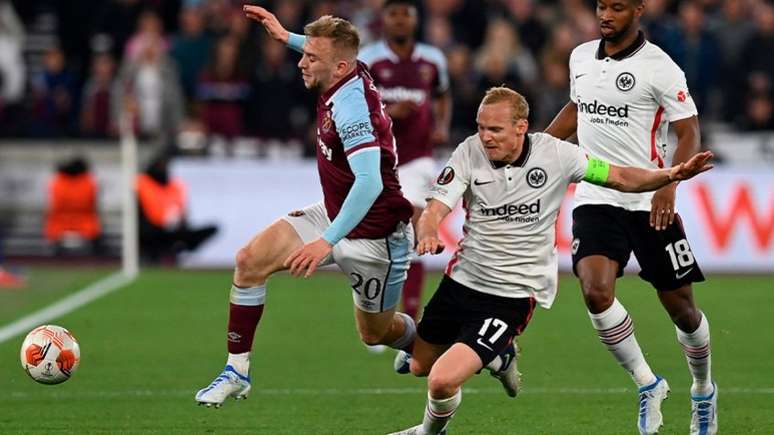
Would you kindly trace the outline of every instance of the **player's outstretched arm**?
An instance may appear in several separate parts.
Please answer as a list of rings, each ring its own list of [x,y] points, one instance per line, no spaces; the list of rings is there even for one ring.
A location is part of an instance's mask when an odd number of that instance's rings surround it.
[[[558,139],[565,140],[574,134],[577,129],[577,105],[573,101],[569,101],[556,116],[545,130],[544,132]]]
[[[603,183],[596,183],[624,192],[640,192],[656,190],[673,182],[687,180],[701,173],[712,169],[713,165],[708,162],[714,157],[710,150],[696,154],[687,161],[669,168],[654,170],[640,168],[615,166],[599,160],[589,159],[589,166],[595,165],[601,169],[592,168],[589,172],[605,172],[604,166],[609,165],[606,178]],[[601,175],[598,181],[602,180]]]
[[[417,244],[416,251],[419,255],[430,254],[438,254],[442,252],[445,247],[438,234],[438,228],[441,222],[451,211],[449,207],[440,201],[435,199],[431,199],[419,218],[417,226]]]
[[[271,38],[272,38],[287,45],[289,38],[289,33],[278,20],[275,15],[264,8],[259,6],[249,5],[244,5],[243,10],[246,16],[262,24]]]

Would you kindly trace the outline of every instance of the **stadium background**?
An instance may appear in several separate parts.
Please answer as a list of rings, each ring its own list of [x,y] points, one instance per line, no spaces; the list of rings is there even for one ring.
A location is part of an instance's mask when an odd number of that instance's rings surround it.
[[[221,231],[197,251],[163,267],[147,267],[131,285],[52,321],[72,329],[82,341],[84,363],[73,381],[52,389],[33,384],[18,367],[19,334],[0,338],[0,432],[157,433],[383,433],[413,424],[423,401],[422,380],[394,376],[389,370],[391,355],[369,355],[356,340],[345,279],[331,272],[300,282],[283,276],[271,282],[267,315],[258,332],[254,369],[258,379],[252,400],[211,413],[193,407],[192,395],[222,364],[227,292],[234,251],[254,232],[280,214],[319,198],[314,163],[313,96],[305,91],[296,70],[297,55],[270,41],[241,15],[241,3],[224,0],[0,1],[0,260],[3,267],[25,280],[20,288],[0,288],[0,330],[118,270],[121,235],[120,115],[131,112],[139,141],[140,169],[161,152],[174,155],[172,170],[188,186],[192,224],[217,223]],[[700,111],[704,147],[717,152],[718,168],[679,188],[678,202],[693,247],[710,280],[697,286],[697,300],[712,322],[714,372],[721,387],[721,425],[724,433],[768,433],[774,424],[774,388],[769,373],[774,350],[770,340],[774,236],[774,5],[766,0],[648,1],[644,23],[650,40],[665,49],[683,69]],[[577,44],[598,37],[592,1],[427,0],[422,2],[419,39],[441,47],[448,57],[453,99],[452,140],[436,152],[440,164],[459,140],[474,131],[475,108],[485,88],[503,83],[524,93],[531,103],[531,130],[541,130],[568,99],[568,54]],[[562,276],[560,296],[553,310],[539,312],[524,338],[525,396],[509,402],[489,379],[476,379],[453,426],[459,433],[631,433],[636,406],[632,385],[605,352],[589,327],[574,277]],[[105,250],[96,256],[76,250],[60,256],[44,236],[48,184],[56,165],[77,155],[86,157],[97,179]],[[637,322],[638,336],[653,366],[671,381],[674,399],[666,404],[667,433],[683,433],[688,424],[687,373],[670,323],[647,287],[633,278],[620,281],[619,294]],[[264,1],[290,30],[299,31],[308,20],[327,13],[351,18],[368,42],[379,37],[379,1]],[[163,86],[133,87],[133,76],[145,61],[162,74]],[[569,242],[569,213],[562,213],[558,241],[566,271]],[[445,225],[449,242],[459,237],[459,214]],[[432,275],[424,293],[430,294],[440,275]]]

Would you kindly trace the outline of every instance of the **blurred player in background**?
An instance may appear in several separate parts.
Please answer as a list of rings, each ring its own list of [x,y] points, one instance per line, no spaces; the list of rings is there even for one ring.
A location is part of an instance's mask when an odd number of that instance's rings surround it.
[[[557,257],[555,245],[555,226],[560,206],[569,184],[584,181],[621,191],[634,192],[656,189],[676,180],[684,180],[711,168],[707,163],[713,154],[705,152],[673,168],[656,170],[615,166],[585,153],[581,148],[543,133],[527,134],[529,106],[523,96],[504,86],[488,90],[477,112],[478,134],[468,137],[455,151],[432,189],[432,198],[419,220],[417,254],[437,254],[445,248],[438,234],[439,224],[462,198],[466,215],[460,247],[450,261],[438,289],[426,307],[419,325],[410,370],[416,376],[428,376],[428,399],[422,424],[397,433],[405,435],[443,434],[461,401],[461,384],[485,367],[502,382],[508,395],[516,397],[521,379],[516,366],[515,337],[523,332],[531,318],[536,304],[549,309],[557,293]]]
[[[227,364],[223,372],[208,386],[195,394],[199,404],[220,406],[228,397],[243,398],[250,391],[249,360],[255,330],[263,311],[267,279],[275,272],[287,269],[295,276],[309,277],[319,265],[335,263],[347,274],[352,286],[357,328],[363,342],[369,345],[383,344],[396,349],[410,349],[417,331],[412,317],[395,311],[409,265],[409,254],[413,245],[413,232],[410,222],[412,211],[410,202],[402,195],[396,172],[396,158],[390,120],[365,65],[357,61],[359,36],[356,28],[346,20],[325,16],[305,26],[305,36],[289,33],[272,13],[260,7],[245,5],[244,10],[248,17],[261,23],[272,38],[303,54],[299,64],[305,86],[320,93],[317,104],[318,167],[324,200],[283,217],[262,231],[238,252],[230,299]]]
[[[399,177],[404,194],[414,207],[412,221],[415,226],[424,207],[436,173],[433,157],[433,146],[447,142],[451,115],[451,98],[446,59],[440,49],[415,41],[418,19],[417,2],[410,0],[385,0],[382,12],[384,39],[364,48],[359,55],[360,60],[367,64],[393,121],[393,129],[398,151]],[[405,313],[417,319],[424,277],[424,270],[422,261],[413,261],[403,291],[403,304]]]
[[[691,434],[713,434],[717,432],[717,388],[710,374],[710,336],[708,319],[695,305],[691,283],[705,280],[689,246],[681,221],[674,209],[677,181],[653,193],[619,193],[581,182],[575,193],[572,253],[574,272],[579,278],[590,318],[601,340],[616,359],[631,375],[639,389],[638,429],[643,434],[656,433],[664,422],[660,407],[669,390],[666,380],[654,374],[646,361],[635,337],[633,323],[627,311],[615,297],[615,284],[633,251],[641,267],[640,277],[651,283],[676,327],[677,340],[682,345],[693,380],[690,392],[692,403]],[[570,56],[570,100],[547,129],[548,134],[563,139],[577,132],[580,146],[588,153],[616,164],[648,168],[664,167],[668,126],[672,125],[678,141],[672,164],[685,162],[700,149],[700,133],[696,107],[688,90],[684,73],[660,48],[646,41],[639,22],[644,9],[643,0],[597,0],[597,13],[602,39],[579,45]]]

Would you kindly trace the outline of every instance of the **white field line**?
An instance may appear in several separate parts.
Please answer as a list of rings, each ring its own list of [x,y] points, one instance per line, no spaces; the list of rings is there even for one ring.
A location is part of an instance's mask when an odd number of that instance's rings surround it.
[[[23,333],[28,332],[39,325],[44,324],[69,313],[83,306],[128,284],[133,280],[134,276],[127,275],[122,272],[117,272],[78,291],[51,305],[30,314],[0,328],[0,344]]]
[[[0,401],[48,399],[57,398],[82,399],[92,399],[130,397],[190,397],[192,401],[196,390],[114,390],[110,391],[90,390],[68,390],[59,391],[47,389],[41,389],[34,392],[6,391],[0,393]],[[365,388],[357,389],[319,388],[296,388],[282,389],[252,389],[250,395],[254,397],[259,396],[384,396],[392,395],[405,396],[421,396],[426,394],[426,390],[419,388]],[[635,394],[635,389],[619,388],[576,388],[572,387],[558,388],[536,388],[523,388],[520,394],[529,395],[622,395]],[[722,388],[723,394],[742,395],[774,395],[774,387],[765,387],[761,388]],[[483,395],[504,395],[503,390],[499,388],[464,388],[464,394]]]

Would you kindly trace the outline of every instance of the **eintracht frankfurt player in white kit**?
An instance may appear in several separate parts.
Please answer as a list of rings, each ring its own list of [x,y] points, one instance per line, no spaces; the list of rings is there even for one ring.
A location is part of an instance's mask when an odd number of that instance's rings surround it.
[[[690,392],[692,403],[691,434],[713,434],[717,432],[717,388],[710,374],[710,337],[708,319],[695,305],[691,283],[705,280],[689,245],[679,216],[674,210],[677,181],[653,193],[618,193],[584,182],[576,189],[572,248],[574,272],[579,278],[591,321],[600,338],[622,367],[630,373],[639,389],[638,427],[641,434],[657,433],[663,422],[660,407],[669,390],[666,380],[654,374],[646,361],[634,335],[633,321],[615,295],[615,279],[621,275],[632,251],[641,266],[640,277],[652,285],[676,327],[677,339],[684,351],[693,380]],[[668,126],[672,125],[678,141],[672,164],[684,163],[699,150],[700,136],[696,108],[688,90],[684,73],[661,49],[645,40],[638,22],[644,8],[642,0],[597,0],[597,13],[602,39],[580,45],[572,53],[570,59],[570,100],[545,132],[563,139],[577,132],[579,144],[585,152],[615,164],[646,168],[664,167]]]
[[[541,133],[527,134],[528,104],[521,95],[505,86],[488,90],[477,112],[478,134],[468,138],[458,146],[432,189],[431,198],[419,221],[417,254],[439,253],[444,247],[438,236],[438,225],[462,198],[466,214],[462,239],[436,292],[425,308],[419,325],[410,365],[411,372],[418,376],[428,376],[428,400],[422,424],[397,434],[442,434],[461,401],[461,385],[485,366],[502,383],[510,397],[516,397],[520,379],[516,364],[515,337],[521,334],[531,318],[536,304],[549,309],[556,295],[557,259],[555,244],[555,225],[560,206],[569,184],[583,181],[628,192],[654,190],[677,180],[684,180],[711,168],[707,163],[712,156],[710,152],[699,154],[684,164],[667,169],[642,169],[615,166],[589,155],[575,145]]]

